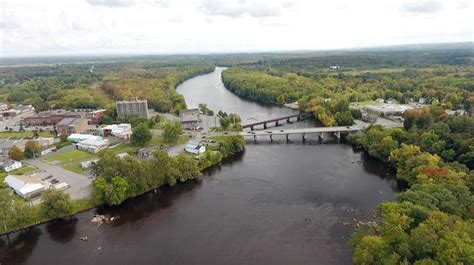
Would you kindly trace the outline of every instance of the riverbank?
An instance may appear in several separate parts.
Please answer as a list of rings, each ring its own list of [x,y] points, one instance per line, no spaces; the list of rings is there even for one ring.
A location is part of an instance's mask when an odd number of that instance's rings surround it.
[[[200,175],[207,169],[219,164],[223,159],[228,158],[240,152],[244,151],[245,147],[245,143],[242,137],[233,136],[231,137],[221,137],[213,139],[218,145],[209,147],[207,152],[202,155],[198,163]],[[97,190],[90,198],[86,199],[70,201],[72,209],[71,214],[59,218],[47,219],[40,216],[40,206],[36,206],[32,207],[32,214],[28,222],[20,227],[9,228],[6,232],[4,226],[0,226],[0,235],[8,234],[32,227],[38,225],[53,221],[57,219],[68,218],[82,212],[108,204],[98,197]],[[119,204],[128,199],[136,197],[166,185],[174,185],[176,182],[164,183],[160,185],[151,187],[143,192],[128,197],[124,197],[121,202],[113,205]],[[178,181],[182,182],[195,178],[184,178],[178,176]],[[239,137],[239,144],[235,144],[235,137]],[[186,154],[181,154],[185,156],[192,157]],[[168,170],[166,167],[161,170]],[[116,158],[122,160],[125,158]],[[114,166],[118,166],[116,163]]]

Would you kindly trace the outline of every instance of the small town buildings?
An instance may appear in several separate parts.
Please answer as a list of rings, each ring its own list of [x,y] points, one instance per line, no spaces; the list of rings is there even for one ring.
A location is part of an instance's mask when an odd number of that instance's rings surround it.
[[[27,141],[31,141],[31,139],[0,139],[0,155],[7,156],[10,150],[13,146],[17,146],[20,150],[24,151],[25,145]],[[42,148],[46,148],[52,146],[54,142],[54,138],[39,138],[32,140],[39,142]]]
[[[34,175],[29,176],[23,175],[8,175],[4,181],[15,193],[25,199],[29,199],[40,195],[44,191],[46,190],[48,186],[46,182],[43,181]]]
[[[147,100],[139,100],[138,97],[133,97],[128,101],[118,101],[116,102],[116,106],[117,116],[119,117],[132,116],[136,116],[143,117],[148,119],[149,117]]]
[[[460,116],[469,115],[469,113],[462,109],[454,110],[447,110],[449,109],[445,110],[445,113],[449,115],[450,116]]]
[[[65,118],[61,120],[61,121],[57,123],[56,128],[58,134],[66,134],[68,135],[76,133],[80,133],[86,131],[88,128],[88,123],[86,119],[82,117],[75,117],[71,118]]]
[[[87,112],[86,111],[85,117],[87,120],[89,125],[90,124],[95,125],[99,123],[102,117],[105,116],[106,109],[100,109],[98,110],[94,110]]]
[[[127,124],[121,123],[123,124],[116,124],[108,125],[102,128],[102,133],[104,137],[110,136],[110,135],[123,139],[128,139],[131,137],[132,133],[132,129],[131,124]]]
[[[21,162],[9,159],[2,161],[0,161],[0,169],[1,169],[8,173],[9,172],[13,171],[22,167],[22,163]]]
[[[80,113],[69,112],[62,110],[55,110],[51,111],[46,111],[40,112],[34,115],[27,117],[24,118],[24,123],[29,126],[48,126],[55,125],[65,118],[77,118],[82,117]]]
[[[93,164],[97,163],[100,159],[92,159],[94,160],[89,160],[81,162],[81,168],[85,170],[86,169],[90,168]]]
[[[3,111],[8,110],[8,105],[2,102],[0,102],[0,111]]]
[[[194,129],[198,127],[201,120],[200,113],[199,109],[195,108],[196,109],[186,109],[180,110],[179,115],[181,123],[185,128],[186,129]]]
[[[67,140],[72,142],[77,143],[81,141],[85,140],[92,136],[94,136],[95,135],[87,134],[72,134],[68,136]]]
[[[401,115],[407,110],[412,109],[415,107],[409,105],[399,104],[384,104],[386,103],[379,105],[369,105],[365,106],[362,108],[366,113],[379,116],[397,115]]]
[[[382,104],[385,103],[385,100],[381,98],[377,98],[375,101]]]
[[[363,114],[362,115],[362,120],[369,123],[374,123],[376,122],[378,117],[375,115],[373,115],[365,113]]]
[[[107,147],[109,144],[109,140],[105,139],[100,136],[93,136],[92,134],[92,136],[75,144],[76,148],[82,150],[93,153],[96,153],[102,149]]]
[[[205,152],[206,150],[206,148],[204,144],[199,140],[192,140],[188,142],[188,143],[185,147],[185,151],[194,154],[201,154]]]

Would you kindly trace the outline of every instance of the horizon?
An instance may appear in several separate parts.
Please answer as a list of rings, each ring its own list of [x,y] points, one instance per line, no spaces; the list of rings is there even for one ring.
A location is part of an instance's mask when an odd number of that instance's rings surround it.
[[[208,54],[315,51],[339,50],[408,45],[473,42],[472,16],[473,6],[469,1],[461,0],[450,1],[428,0],[413,2],[401,0],[383,1],[366,0],[356,2],[345,0],[308,2],[303,0],[272,1],[268,0],[172,0],[73,0],[69,1],[51,0],[39,2],[31,0],[6,0],[1,2],[2,12],[0,19],[0,58],[31,57],[125,55],[163,55]]]

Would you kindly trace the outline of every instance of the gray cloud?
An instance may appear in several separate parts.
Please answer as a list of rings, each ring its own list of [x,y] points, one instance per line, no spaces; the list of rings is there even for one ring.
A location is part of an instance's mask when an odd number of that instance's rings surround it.
[[[94,6],[116,7],[126,7],[140,4],[151,5],[156,5],[165,6],[169,3],[165,0],[145,0],[141,1],[133,0],[86,0],[88,3]]]
[[[265,3],[252,1],[243,0],[239,0],[238,3],[228,4],[230,3],[220,0],[203,0],[202,8],[206,14],[211,15],[218,15],[225,16],[233,18],[238,18],[247,15],[253,17],[266,17],[277,16],[281,15],[281,6],[278,2],[278,4]]]
[[[400,10],[404,12],[415,13],[435,13],[441,10],[443,6],[440,1],[418,1],[416,2],[406,2],[401,4],[400,9]]]

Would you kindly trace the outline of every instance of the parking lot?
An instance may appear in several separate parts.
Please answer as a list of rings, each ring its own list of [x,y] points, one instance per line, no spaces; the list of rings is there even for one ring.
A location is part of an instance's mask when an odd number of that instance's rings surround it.
[[[40,160],[26,160],[25,162],[36,167],[42,171],[38,173],[39,177],[43,179],[51,175],[53,176],[45,181],[50,181],[56,178],[60,183],[64,182],[69,184],[69,188],[64,191],[70,195],[72,199],[81,199],[86,198],[90,196],[92,192],[92,180],[89,175],[83,174],[79,174],[69,171],[58,166],[53,165]]]

